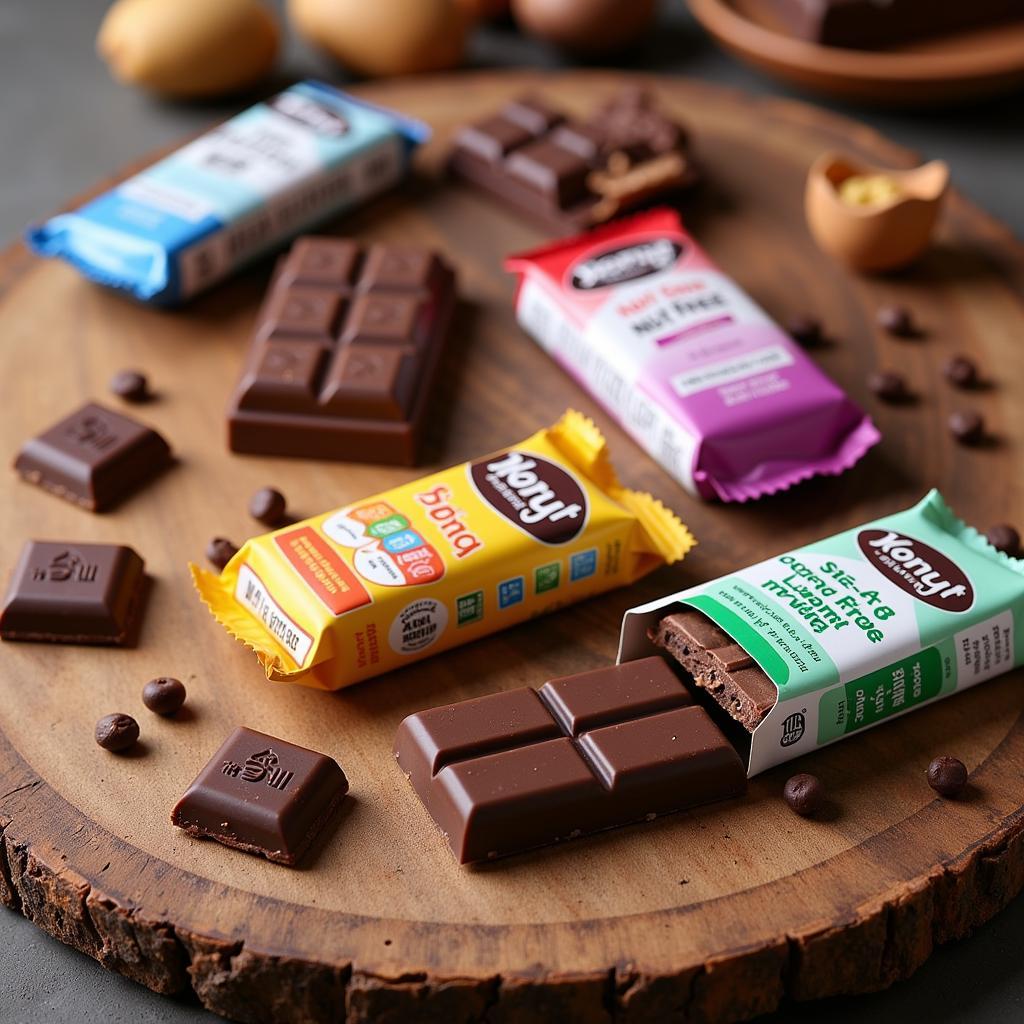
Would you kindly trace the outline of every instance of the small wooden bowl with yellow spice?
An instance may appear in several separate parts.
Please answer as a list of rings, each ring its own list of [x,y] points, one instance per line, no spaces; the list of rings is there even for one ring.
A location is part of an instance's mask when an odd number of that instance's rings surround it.
[[[944,161],[935,160],[910,170],[889,169],[868,164],[836,152],[826,152],[815,161],[808,174],[805,193],[805,214],[813,237],[823,250],[857,271],[880,272],[899,269],[913,263],[928,247],[949,181],[949,167]]]

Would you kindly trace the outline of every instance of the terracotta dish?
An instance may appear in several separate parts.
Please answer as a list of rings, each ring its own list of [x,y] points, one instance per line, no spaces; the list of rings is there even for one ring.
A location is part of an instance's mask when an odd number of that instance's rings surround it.
[[[720,44],[742,60],[774,76],[811,91],[889,106],[924,106],[945,104],[1011,90],[1024,84],[1024,20],[919,41],[883,51],[865,51],[822,46],[786,35],[783,25],[760,0],[688,0],[692,13]]]
[[[823,250],[856,270],[874,272],[898,269],[914,261],[928,246],[949,181],[949,168],[942,160],[935,160],[908,171],[878,167],[835,152],[826,152],[815,161],[808,174],[805,195],[805,212],[812,235]],[[879,201],[861,205],[850,202],[842,193],[842,185],[854,176],[867,177],[889,183],[892,193]]]

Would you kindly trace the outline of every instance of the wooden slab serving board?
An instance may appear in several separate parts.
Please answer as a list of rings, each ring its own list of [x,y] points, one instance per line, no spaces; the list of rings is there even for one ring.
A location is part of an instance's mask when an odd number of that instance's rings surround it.
[[[142,553],[155,580],[138,648],[129,651],[5,643],[0,671],[0,899],[56,936],[161,993],[193,990],[211,1010],[245,1021],[737,1020],[771,1010],[781,1002],[879,988],[914,971],[936,944],[965,934],[1000,908],[1024,885],[1024,678],[1016,672],[804,759],[832,793],[838,811],[826,821],[797,819],[779,798],[786,767],[754,780],[745,800],[606,834],[473,870],[458,867],[392,760],[391,741],[400,718],[417,709],[610,663],[625,608],[911,503],[937,484],[961,514],[980,525],[1024,519],[1019,439],[1024,438],[1024,253],[1001,226],[953,194],[936,249],[911,275],[877,282],[852,278],[814,249],[800,210],[805,170],[822,149],[841,145],[876,163],[910,164],[912,156],[860,126],[791,102],[761,99],[681,80],[650,81],[668,108],[689,122],[709,181],[687,219],[708,250],[775,316],[820,315],[831,338],[815,357],[875,414],[886,440],[852,471],[749,506],[704,505],[686,495],[515,327],[503,255],[539,242],[542,236],[483,197],[432,179],[453,127],[534,86],[580,114],[613,92],[622,75],[508,73],[428,79],[365,88],[365,95],[431,121],[437,133],[422,162],[425,180],[344,222],[353,235],[439,246],[458,268],[464,302],[434,408],[425,468],[443,466],[516,441],[575,405],[605,429],[623,477],[675,507],[701,540],[686,562],[624,589],[335,695],[266,682],[253,658],[216,626],[189,586],[186,565],[215,533],[241,539],[256,530],[244,511],[251,491],[268,482],[284,489],[297,516],[313,514],[418,475],[418,471],[229,456],[224,445],[224,412],[266,278],[266,267],[243,275],[179,313],[152,312],[88,285],[64,265],[36,261],[15,245],[2,257],[0,438],[8,461],[24,438],[90,396],[103,400],[110,373],[126,365],[146,369],[160,395],[139,413],[169,437],[181,464],[110,515],[94,516],[4,474],[0,480],[0,562],[10,568],[26,537],[129,542]],[[231,728],[239,722],[333,754],[350,774],[353,800],[311,863],[296,871],[186,836],[169,825],[170,806]],[[114,758],[91,741],[94,720],[117,709],[139,717],[145,739],[137,757]],[[141,707],[141,684],[159,673],[182,677],[191,693],[187,714],[163,721]],[[925,783],[925,765],[941,752],[962,757],[973,774],[969,798],[942,802]],[[876,365],[902,369],[920,397],[908,407],[876,407],[863,380]],[[984,411],[994,441],[972,451],[952,444],[943,425],[950,410],[963,405]],[[907,342],[879,334],[872,313],[889,299],[909,303],[927,335]],[[992,384],[968,395],[942,381],[940,366],[953,351],[975,356]]]

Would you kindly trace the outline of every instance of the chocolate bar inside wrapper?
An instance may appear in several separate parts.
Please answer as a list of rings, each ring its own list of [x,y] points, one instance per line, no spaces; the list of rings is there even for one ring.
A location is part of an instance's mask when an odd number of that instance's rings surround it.
[[[1024,562],[997,551],[976,530],[960,521],[934,489],[913,507],[626,612],[618,650],[620,662],[665,652],[749,735],[748,775],[753,775],[920,706],[982,682],[1024,663]]]

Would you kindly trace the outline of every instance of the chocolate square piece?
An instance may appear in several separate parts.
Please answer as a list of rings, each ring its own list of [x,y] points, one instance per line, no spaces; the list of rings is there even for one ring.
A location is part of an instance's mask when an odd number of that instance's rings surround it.
[[[348,240],[320,237],[301,238],[280,262],[260,315],[252,346],[229,410],[229,446],[235,452],[399,464],[413,464],[454,308],[454,274],[433,251],[402,245],[377,244],[364,248]]]
[[[171,822],[196,838],[211,838],[226,845],[292,866],[302,857],[346,795],[349,781],[334,759],[308,749],[241,726],[228,737],[174,807]]]
[[[672,655],[693,678],[694,683],[713,697],[715,701],[748,731],[753,732],[777,701],[778,691],[776,686],[750,655],[709,618],[695,609],[687,608],[663,618],[649,635],[651,640]]]
[[[23,479],[92,511],[104,511],[115,505],[171,464],[171,453],[166,441],[154,430],[129,417],[90,402],[41,434],[25,442],[13,466]]]
[[[408,716],[400,725],[395,744],[395,757],[461,863],[493,858],[739,794],[745,790],[745,772],[738,755],[702,708],[696,705],[664,659],[655,657],[549,681],[537,691],[526,688],[449,705]]]
[[[688,148],[684,127],[659,110],[645,91],[625,88],[586,121],[571,121],[538,97],[525,97],[507,104],[494,115],[462,129],[457,135],[448,163],[453,173],[559,234],[581,230],[693,185],[698,176]]]
[[[145,589],[144,562],[132,548],[119,545],[29,541],[25,545],[11,581],[0,616],[0,636],[5,640],[35,641],[101,645],[127,645],[133,639]]]

